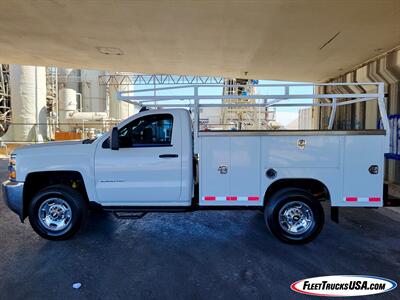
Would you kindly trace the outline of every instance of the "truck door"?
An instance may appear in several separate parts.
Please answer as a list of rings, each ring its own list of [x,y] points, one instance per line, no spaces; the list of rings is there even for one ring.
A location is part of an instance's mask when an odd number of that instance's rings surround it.
[[[98,201],[104,205],[135,205],[139,206],[154,205],[179,205],[181,190],[181,137],[180,126],[175,126],[179,118],[174,119],[173,113],[158,114],[150,111],[147,115],[138,118],[119,129],[120,150],[110,150],[109,140],[105,140],[103,144],[98,146],[95,159],[95,178]]]

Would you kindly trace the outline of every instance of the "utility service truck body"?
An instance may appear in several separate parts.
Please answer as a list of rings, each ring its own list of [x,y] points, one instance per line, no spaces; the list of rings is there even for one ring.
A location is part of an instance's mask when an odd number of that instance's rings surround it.
[[[10,159],[10,180],[3,183],[3,193],[8,206],[23,220],[28,216],[35,231],[47,239],[66,239],[78,230],[85,217],[89,204],[116,212],[181,211],[191,211],[199,209],[261,209],[264,213],[268,227],[277,237],[286,242],[297,243],[308,242],[317,236],[324,224],[324,213],[320,201],[327,201],[331,207],[382,207],[383,203],[384,154],[387,148],[387,130],[331,130],[219,131],[199,131],[198,116],[193,123],[190,110],[181,108],[145,110],[121,122],[111,131],[93,141],[59,142],[33,145],[16,149]]]

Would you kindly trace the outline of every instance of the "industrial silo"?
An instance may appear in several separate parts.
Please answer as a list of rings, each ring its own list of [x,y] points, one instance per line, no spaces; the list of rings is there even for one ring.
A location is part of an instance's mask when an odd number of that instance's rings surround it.
[[[46,71],[45,67],[14,65],[10,65],[10,72],[11,107],[12,116],[11,125],[6,133],[1,139],[2,141],[23,142],[40,142],[47,139],[47,120],[46,97]]]
[[[133,91],[135,85],[131,84],[127,84],[123,81],[120,85],[116,86],[109,86],[109,112],[110,118],[117,120],[123,120],[127,118],[132,115],[137,113],[139,109],[132,104],[125,102],[117,100],[117,93],[125,91]]]

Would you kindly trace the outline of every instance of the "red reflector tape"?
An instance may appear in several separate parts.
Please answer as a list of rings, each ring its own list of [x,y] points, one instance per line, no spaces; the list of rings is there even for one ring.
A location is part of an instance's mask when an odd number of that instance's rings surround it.
[[[356,197],[346,197],[346,201],[349,202],[355,202],[359,199]]]
[[[204,196],[203,198],[202,196],[202,200],[207,201],[259,201],[261,197],[257,196]]]
[[[382,200],[378,197],[369,197],[369,202],[379,202]]]

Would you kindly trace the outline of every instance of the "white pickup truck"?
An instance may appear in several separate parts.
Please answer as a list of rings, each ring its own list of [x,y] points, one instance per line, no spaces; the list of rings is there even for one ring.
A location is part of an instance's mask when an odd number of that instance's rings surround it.
[[[42,237],[53,240],[67,239],[77,232],[86,217],[90,204],[116,212],[189,211],[204,209],[255,209],[264,211],[266,224],[272,233],[282,241],[290,243],[305,243],[314,239],[322,229],[324,222],[324,212],[320,202],[328,201],[335,216],[339,207],[381,207],[383,203],[383,183],[384,155],[387,139],[386,130],[332,131],[193,131],[190,113],[186,108],[145,110],[123,121],[111,131],[93,141],[59,142],[33,145],[17,149],[11,156],[9,168],[10,179],[2,184],[4,197],[10,209],[17,213],[22,221],[28,216],[32,227]]]

